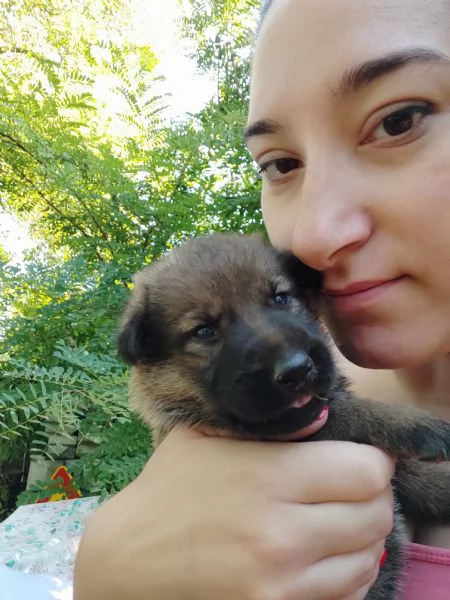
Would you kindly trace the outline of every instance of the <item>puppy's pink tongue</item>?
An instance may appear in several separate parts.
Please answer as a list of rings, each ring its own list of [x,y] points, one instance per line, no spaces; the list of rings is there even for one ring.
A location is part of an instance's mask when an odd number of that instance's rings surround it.
[[[289,406],[292,408],[300,408],[304,406],[313,399],[313,395],[307,394],[305,394],[300,396]]]
[[[304,428],[297,432],[295,440],[301,439],[312,435],[318,431],[324,426],[328,419],[329,411],[328,406],[325,406],[315,421],[310,425],[308,427]]]

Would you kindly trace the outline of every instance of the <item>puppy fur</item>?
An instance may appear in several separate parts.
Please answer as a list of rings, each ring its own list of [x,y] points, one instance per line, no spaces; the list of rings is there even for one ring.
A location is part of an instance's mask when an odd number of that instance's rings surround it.
[[[130,397],[132,406],[152,429],[154,442],[158,443],[176,425],[182,424],[213,430],[216,434],[245,439],[301,441],[302,432],[328,410],[326,425],[307,440],[334,439],[370,444],[382,448],[399,459],[394,484],[398,503],[393,530],[386,542],[388,557],[367,598],[371,600],[393,600],[398,598],[400,573],[404,564],[404,541],[403,515],[428,522],[450,522],[450,471],[445,463],[419,462],[446,460],[450,450],[450,425],[410,407],[394,406],[357,398],[351,392],[348,382],[336,369],[330,348],[331,344],[318,319],[321,276],[289,254],[276,251],[259,237],[234,234],[216,234],[190,240],[136,275],[133,293],[124,314],[119,337],[119,352],[132,366]]]

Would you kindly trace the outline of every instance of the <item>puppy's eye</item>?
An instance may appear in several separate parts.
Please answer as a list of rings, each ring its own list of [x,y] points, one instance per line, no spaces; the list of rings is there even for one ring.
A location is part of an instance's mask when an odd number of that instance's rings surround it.
[[[288,293],[284,292],[276,292],[273,297],[275,304],[280,305],[285,305],[289,304],[290,300],[290,297]]]
[[[218,337],[218,331],[216,327],[209,325],[203,324],[196,327],[191,333],[191,337],[197,340],[202,341],[210,341]]]

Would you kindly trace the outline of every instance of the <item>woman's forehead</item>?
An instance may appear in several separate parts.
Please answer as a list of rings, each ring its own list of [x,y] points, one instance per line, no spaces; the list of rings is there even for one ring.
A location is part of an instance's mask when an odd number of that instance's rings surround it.
[[[262,26],[255,48],[253,64],[250,112],[271,104],[273,99],[281,97],[296,84],[304,95],[317,95],[317,91],[326,89],[331,92],[345,72],[359,64],[388,55],[411,51],[415,49],[429,50],[445,55],[450,55],[450,0],[274,0]]]
[[[295,13],[298,17],[295,24],[299,26],[303,22],[307,30],[315,20],[317,25],[321,20],[324,24],[328,19],[333,21],[338,15],[342,15],[345,19],[359,19],[363,21],[374,16],[383,19],[394,19],[398,22],[402,22],[405,27],[416,21],[421,21],[426,16],[428,24],[441,22],[442,18],[450,15],[450,6],[448,0],[269,0],[262,2],[263,23],[284,16],[290,21]],[[389,21],[386,21],[385,25],[389,25]]]

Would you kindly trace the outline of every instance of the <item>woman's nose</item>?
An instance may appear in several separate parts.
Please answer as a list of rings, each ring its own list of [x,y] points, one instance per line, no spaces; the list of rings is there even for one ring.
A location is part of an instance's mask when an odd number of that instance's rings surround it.
[[[364,192],[364,178],[350,169],[338,168],[336,164],[333,169],[325,168],[318,170],[306,169],[302,187],[298,198],[293,204],[295,212],[291,227],[292,234],[291,247],[293,253],[310,266],[320,271],[324,271],[334,266],[345,256],[361,247],[370,238],[373,228],[370,212],[370,207]]]

